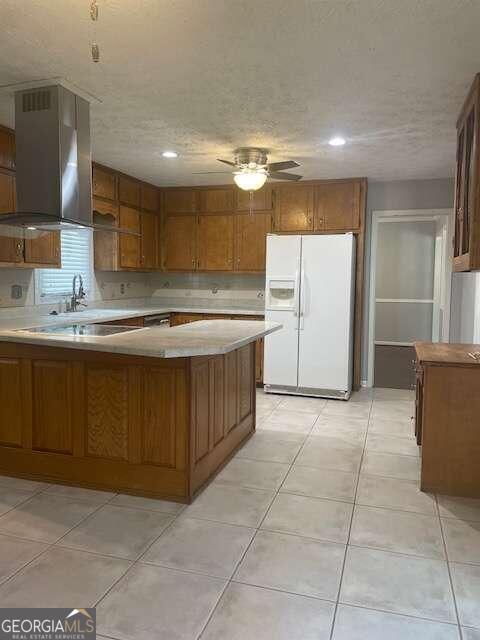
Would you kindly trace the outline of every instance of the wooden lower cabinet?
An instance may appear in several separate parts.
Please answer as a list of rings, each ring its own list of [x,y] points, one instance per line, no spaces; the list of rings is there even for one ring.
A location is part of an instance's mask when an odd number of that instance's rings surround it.
[[[0,473],[88,487],[189,502],[214,473],[255,429],[254,342],[224,355],[204,357],[161,359],[0,342]]]
[[[170,326],[178,326],[184,324],[201,320],[216,319],[254,320],[264,320],[264,316],[237,315],[221,314],[208,313],[206,314],[184,313],[176,313],[170,313]],[[263,338],[256,341],[255,346],[255,376],[256,384],[263,385],[264,342]]]
[[[417,441],[421,446],[421,489],[428,492],[474,498],[480,498],[480,365],[470,354],[480,351],[480,345],[417,343],[415,347],[417,360],[416,415],[416,429]]]

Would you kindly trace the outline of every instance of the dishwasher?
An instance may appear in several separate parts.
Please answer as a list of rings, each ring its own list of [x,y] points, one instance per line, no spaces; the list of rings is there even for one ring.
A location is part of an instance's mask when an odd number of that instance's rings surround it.
[[[170,313],[165,313],[163,314],[153,315],[144,317],[144,327],[147,328],[170,328]]]

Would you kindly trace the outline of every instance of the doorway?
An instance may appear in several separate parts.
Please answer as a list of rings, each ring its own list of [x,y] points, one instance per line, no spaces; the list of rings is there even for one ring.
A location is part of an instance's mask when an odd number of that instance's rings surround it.
[[[413,362],[415,358],[413,343],[417,341],[448,342],[451,275],[451,210],[429,211],[387,212],[373,212],[372,223],[369,347],[369,386],[409,389],[414,388],[414,377]]]

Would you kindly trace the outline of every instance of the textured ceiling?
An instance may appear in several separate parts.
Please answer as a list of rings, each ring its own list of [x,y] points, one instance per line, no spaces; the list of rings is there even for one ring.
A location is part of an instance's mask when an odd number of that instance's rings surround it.
[[[89,16],[89,0],[2,0],[0,4],[0,86],[60,76],[98,97],[92,104],[92,138],[94,159],[159,185],[231,182],[230,175],[194,176],[191,172],[222,170],[215,157],[231,158],[235,146],[256,145],[271,149],[270,160],[294,159],[301,163],[301,172],[307,178],[363,176],[378,180],[453,176],[456,117],[474,74],[480,70],[480,0],[98,0],[100,15],[94,34]],[[13,98],[11,90],[0,91],[0,122],[13,127]],[[326,142],[332,134],[343,134],[349,141],[344,148],[330,148]],[[90,43],[94,38],[100,44],[101,62],[95,66],[90,60]],[[176,149],[180,157],[174,161],[161,158],[164,149]]]

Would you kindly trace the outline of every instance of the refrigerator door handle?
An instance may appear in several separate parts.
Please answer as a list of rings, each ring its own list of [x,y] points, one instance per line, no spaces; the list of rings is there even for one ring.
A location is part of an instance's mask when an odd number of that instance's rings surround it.
[[[300,302],[300,313],[299,311],[300,321],[299,325],[300,331],[304,329],[305,304],[305,275],[304,262],[302,258],[301,265],[301,271]]]
[[[299,315],[299,284],[300,286],[299,277],[299,269],[298,266],[295,272],[295,276],[294,303],[294,314],[293,312],[294,317],[298,317]]]

